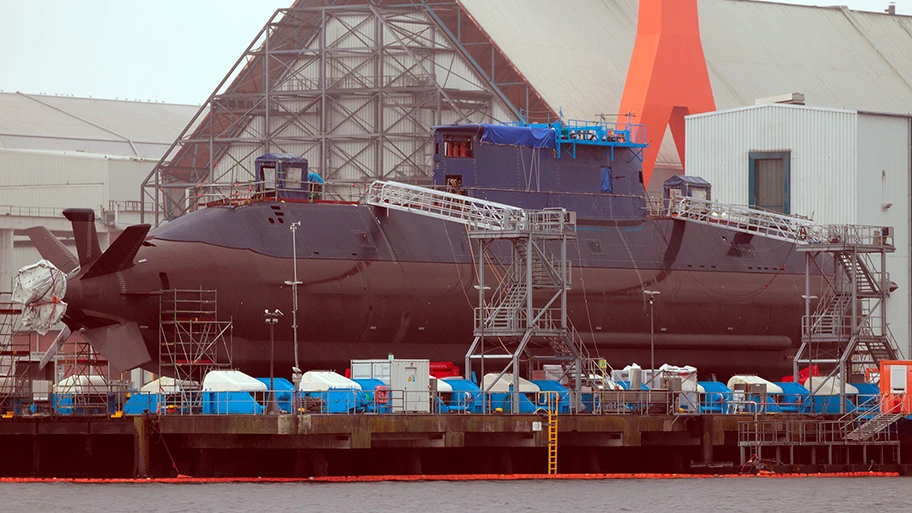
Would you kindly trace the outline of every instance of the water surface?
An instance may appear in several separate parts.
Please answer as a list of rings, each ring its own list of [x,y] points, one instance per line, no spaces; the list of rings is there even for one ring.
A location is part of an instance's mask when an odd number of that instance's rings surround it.
[[[52,511],[57,512],[94,512],[117,511],[217,513],[240,511],[263,512],[314,512],[365,513],[369,512],[426,513],[540,512],[545,513],[610,512],[690,513],[713,512],[754,513],[796,511],[803,513],[825,512],[868,513],[912,512],[912,495],[908,491],[912,481],[908,478],[816,478],[750,479],[684,479],[662,480],[429,482],[248,484],[74,484],[70,483],[0,484],[0,511],[7,513]]]

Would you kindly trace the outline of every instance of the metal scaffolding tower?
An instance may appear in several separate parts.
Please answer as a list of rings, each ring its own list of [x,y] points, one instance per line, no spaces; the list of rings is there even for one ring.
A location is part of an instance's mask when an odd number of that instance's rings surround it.
[[[824,225],[802,218],[688,197],[671,199],[667,206],[667,215],[683,221],[706,224],[793,243],[806,257],[805,284],[805,314],[802,321],[802,341],[793,362],[793,374],[797,382],[800,367],[822,366],[829,379],[838,378],[844,400],[846,383],[852,379],[864,380],[866,368],[876,368],[880,361],[897,359],[901,356],[887,322],[886,306],[892,287],[886,268],[886,254],[895,252],[892,227],[852,225]],[[826,288],[814,312],[811,311],[812,296],[810,283],[813,270],[825,278]],[[812,395],[825,381],[810,386]]]
[[[16,339],[17,320],[21,312],[21,305],[12,302],[8,292],[2,292],[0,296],[0,415],[17,412],[23,405],[23,401],[27,399],[27,393],[29,388],[25,382],[27,377],[17,365],[20,359],[29,355],[29,347],[27,341],[24,345]]]
[[[170,376],[177,380],[181,406],[192,406],[199,398],[199,385],[206,373],[212,370],[223,370],[231,367],[233,325],[231,320],[219,320],[217,310],[217,290],[184,290],[170,289],[163,290],[160,299],[159,344],[159,373],[164,376]]]
[[[794,361],[794,374],[797,380],[799,367],[816,365],[825,369],[829,377],[838,377],[843,398],[846,383],[852,380],[865,380],[865,369],[878,367],[881,360],[896,360],[901,356],[887,322],[886,306],[892,287],[886,268],[886,254],[894,251],[892,228],[848,225],[827,225],[824,237],[812,244],[800,244],[797,250],[806,254],[805,313],[802,324],[802,342]],[[835,273],[820,273],[827,278],[827,287],[815,309],[811,312],[810,274],[813,268],[819,269],[820,263],[819,255],[829,255],[832,259]]]
[[[571,281],[571,267],[567,254],[567,242],[576,237],[576,214],[563,209],[529,210],[465,196],[400,183],[376,181],[370,186],[365,202],[372,205],[409,212],[468,225],[468,237],[480,241],[477,256],[478,280],[478,303],[474,315],[474,339],[466,355],[466,374],[470,378],[473,360],[480,360],[483,375],[486,360],[506,361],[496,381],[509,372],[519,377],[521,358],[557,361],[572,371],[575,391],[580,392],[584,380],[589,380],[586,370],[589,359],[581,339],[569,321],[567,314],[567,294]],[[508,241],[512,247],[512,262],[495,287],[487,286],[486,262],[494,261],[490,251],[495,241]],[[514,389],[512,400],[513,411],[519,410],[519,393]],[[485,345],[486,337],[497,338],[498,344]],[[486,301],[486,290],[493,288],[492,301]]]
[[[75,334],[64,341],[54,357],[55,365],[55,378],[51,388],[53,412],[65,415],[106,415],[121,411],[126,398],[126,393],[130,386],[130,381],[117,379],[111,375],[111,368],[109,362],[93,349],[88,341]]]
[[[228,184],[254,181],[254,159],[265,152],[301,154],[327,182],[324,192],[331,197],[335,190],[376,179],[428,180],[433,152],[432,126],[453,123],[497,122],[528,118],[530,110],[542,119],[553,120],[557,117],[458,3],[452,0],[389,1],[319,2],[312,0],[298,0],[292,8],[276,10],[143,183],[141,212],[149,210],[145,202],[153,203],[156,226],[161,212],[170,220],[196,207],[191,192],[201,184]]]

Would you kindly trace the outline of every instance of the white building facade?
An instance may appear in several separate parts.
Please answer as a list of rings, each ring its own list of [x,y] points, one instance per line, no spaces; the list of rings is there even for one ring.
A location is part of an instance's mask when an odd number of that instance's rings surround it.
[[[712,185],[712,199],[725,203],[756,206],[789,214],[806,216],[822,224],[856,224],[894,227],[896,252],[887,255],[887,269],[898,288],[891,296],[887,309],[887,318],[899,348],[908,356],[912,353],[912,314],[912,249],[910,243],[912,212],[912,116],[788,105],[769,104],[702,114],[687,117],[686,174],[706,178]]]

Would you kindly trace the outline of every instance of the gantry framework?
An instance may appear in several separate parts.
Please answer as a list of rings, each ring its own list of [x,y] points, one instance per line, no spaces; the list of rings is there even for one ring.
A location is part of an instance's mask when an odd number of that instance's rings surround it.
[[[203,378],[210,371],[231,368],[233,324],[232,320],[220,320],[217,311],[217,291],[200,289],[192,290],[162,289],[160,300],[159,344],[159,374],[173,376],[182,391],[193,392],[194,384],[202,383]]]
[[[866,380],[866,369],[878,369],[881,361],[899,359],[901,355],[889,327],[886,307],[892,287],[886,267],[886,254],[895,252],[892,227],[833,225],[827,227],[827,235],[817,243],[798,245],[798,251],[806,254],[805,314],[802,324],[802,343],[793,362],[796,380],[799,368],[817,366],[825,370],[827,376],[838,378],[840,393],[844,398],[846,383]],[[834,268],[832,273],[820,272],[826,278],[826,288],[815,310],[811,311],[810,275],[812,268],[820,266],[819,255],[830,255]],[[812,381],[808,387],[812,394],[825,383]]]
[[[340,1],[299,0],[292,8],[279,10],[271,17],[142,185],[142,201],[155,204],[155,225],[162,210],[170,220],[196,207],[191,192],[201,184],[249,182],[254,180],[254,158],[269,151],[307,156],[311,168],[328,181],[327,191],[331,196],[334,186],[381,179],[418,183],[430,175],[433,150],[432,127],[437,124],[491,122],[528,119],[554,120],[555,114],[455,1]]]
[[[793,243],[797,251],[805,254],[805,314],[802,319],[802,335],[801,344],[793,360],[793,377],[797,382],[800,368],[821,368],[826,379],[811,380],[808,387],[812,395],[834,378],[844,399],[846,383],[854,380],[865,381],[865,369],[876,369],[881,361],[898,359],[901,355],[889,328],[886,306],[892,287],[886,268],[886,254],[895,252],[892,227],[836,224],[830,225],[817,224],[807,219],[689,197],[669,199],[666,215],[683,221],[704,224]],[[812,300],[810,278],[812,272],[820,274],[826,281],[826,288],[815,309],[811,309]]]
[[[479,360],[483,376],[486,361],[497,361],[500,372],[495,380],[486,385],[485,394],[506,374],[520,375],[520,359],[559,361],[574,382],[573,389],[578,398],[584,384],[591,385],[590,357],[567,315],[567,296],[571,280],[571,267],[567,252],[567,242],[576,237],[576,214],[562,208],[529,210],[472,197],[396,182],[375,181],[371,185],[364,200],[366,204],[440,219],[465,225],[468,229],[468,237],[479,241],[478,261],[478,306],[474,311],[474,338],[465,356],[466,378],[470,378],[473,361]],[[495,277],[495,286],[487,286],[485,264],[493,261],[492,246],[496,241],[508,241],[512,248],[511,264],[500,277]],[[512,392],[512,412],[519,411],[519,387]],[[485,337],[497,339],[498,343],[485,345]],[[487,289],[493,289],[492,301],[486,300]]]
[[[29,347],[27,341],[24,345],[16,339],[17,321],[18,317],[21,313],[21,305],[12,302],[10,292],[0,292],[0,415],[17,410],[22,404],[30,387],[26,387],[24,381],[28,377],[16,364],[23,358],[27,358],[29,354]]]

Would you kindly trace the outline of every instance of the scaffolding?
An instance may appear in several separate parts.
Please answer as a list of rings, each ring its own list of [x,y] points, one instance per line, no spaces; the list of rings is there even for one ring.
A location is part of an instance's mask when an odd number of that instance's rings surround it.
[[[574,381],[573,388],[578,399],[583,386],[592,376],[588,369],[593,364],[583,343],[567,316],[567,295],[571,281],[571,266],[567,254],[567,242],[576,237],[576,214],[562,209],[529,210],[466,196],[395,182],[376,181],[371,184],[365,202],[371,205],[423,215],[467,225],[469,238],[478,240],[477,264],[478,274],[478,306],[474,311],[474,339],[465,357],[466,377],[471,377],[473,360],[478,360],[483,374],[488,361],[506,362],[497,378],[490,383],[489,388],[507,373],[520,374],[520,360],[559,362]],[[512,261],[494,287],[489,286],[485,270],[486,262],[496,261],[491,248],[498,241],[506,241],[511,245]],[[512,394],[512,411],[519,411],[519,392],[515,388]],[[491,302],[486,300],[486,291],[493,289]],[[488,337],[497,339],[497,344],[485,344]]]
[[[800,346],[793,360],[793,375],[797,382],[800,368],[823,368],[826,379],[815,385],[813,380],[810,389],[812,395],[831,379],[838,379],[843,408],[845,404],[845,384],[853,380],[864,380],[866,369],[877,368],[882,360],[896,360],[901,356],[887,322],[886,305],[893,285],[886,270],[886,254],[894,252],[892,227],[836,224],[832,225],[817,224],[808,219],[688,197],[667,200],[667,216],[684,221],[709,225],[793,243],[797,251],[805,254],[805,313],[802,319],[802,336]],[[811,272],[821,275],[825,280],[826,287],[813,313],[810,306],[816,297],[811,294]]]
[[[300,0],[291,8],[277,10],[261,29],[142,184],[141,212],[154,212],[154,224],[182,215],[195,207],[188,194],[196,185],[253,181],[255,158],[266,152],[283,152],[307,157],[311,169],[325,178],[327,198],[356,182],[384,179],[427,181],[432,171],[433,126],[454,123],[500,122],[525,118],[555,120],[557,116],[455,0],[381,1],[321,5]]]
[[[131,384],[129,380],[121,380],[111,374],[111,366],[88,342],[77,333],[63,341],[53,358],[55,363],[55,378],[51,387],[50,401],[53,413],[64,415],[111,415],[122,411],[126,396]]]
[[[16,337],[18,317],[21,313],[21,306],[11,301],[10,293],[3,291],[0,295],[0,415],[11,415],[16,413],[28,402],[30,389],[27,382],[27,375],[18,364],[21,359],[29,356],[29,346],[27,340],[24,345],[20,339]]]
[[[881,361],[899,359],[900,355],[887,321],[886,307],[892,286],[886,268],[886,254],[895,251],[892,228],[848,225],[825,226],[824,237],[812,244],[799,244],[798,250],[806,255],[805,294],[805,314],[802,319],[802,342],[793,362],[793,371],[796,381],[800,367],[823,367],[828,378],[838,378],[841,397],[845,397],[845,383],[857,380],[865,381],[866,369],[878,368]],[[812,313],[811,306],[810,273],[816,269],[826,279],[826,288]],[[823,254],[829,256],[834,268],[832,274],[820,268]],[[811,389],[812,397],[816,390]]]
[[[160,299],[159,334],[159,375],[175,378],[181,397],[169,398],[165,405],[176,404],[183,408],[197,406],[200,396],[197,392],[206,373],[213,370],[223,370],[231,368],[233,328],[232,320],[219,320],[217,309],[217,290],[190,290],[170,289],[163,290]]]
[[[898,432],[894,429],[868,430],[869,436],[856,436],[853,422],[844,418],[835,420],[798,418],[763,420],[756,418],[751,421],[740,421],[738,428],[738,444],[742,466],[754,462],[769,462],[773,464],[817,464],[819,459],[825,458],[826,463],[831,465],[838,462],[845,464],[869,464],[872,458],[877,458],[880,464],[899,464],[901,454]]]

